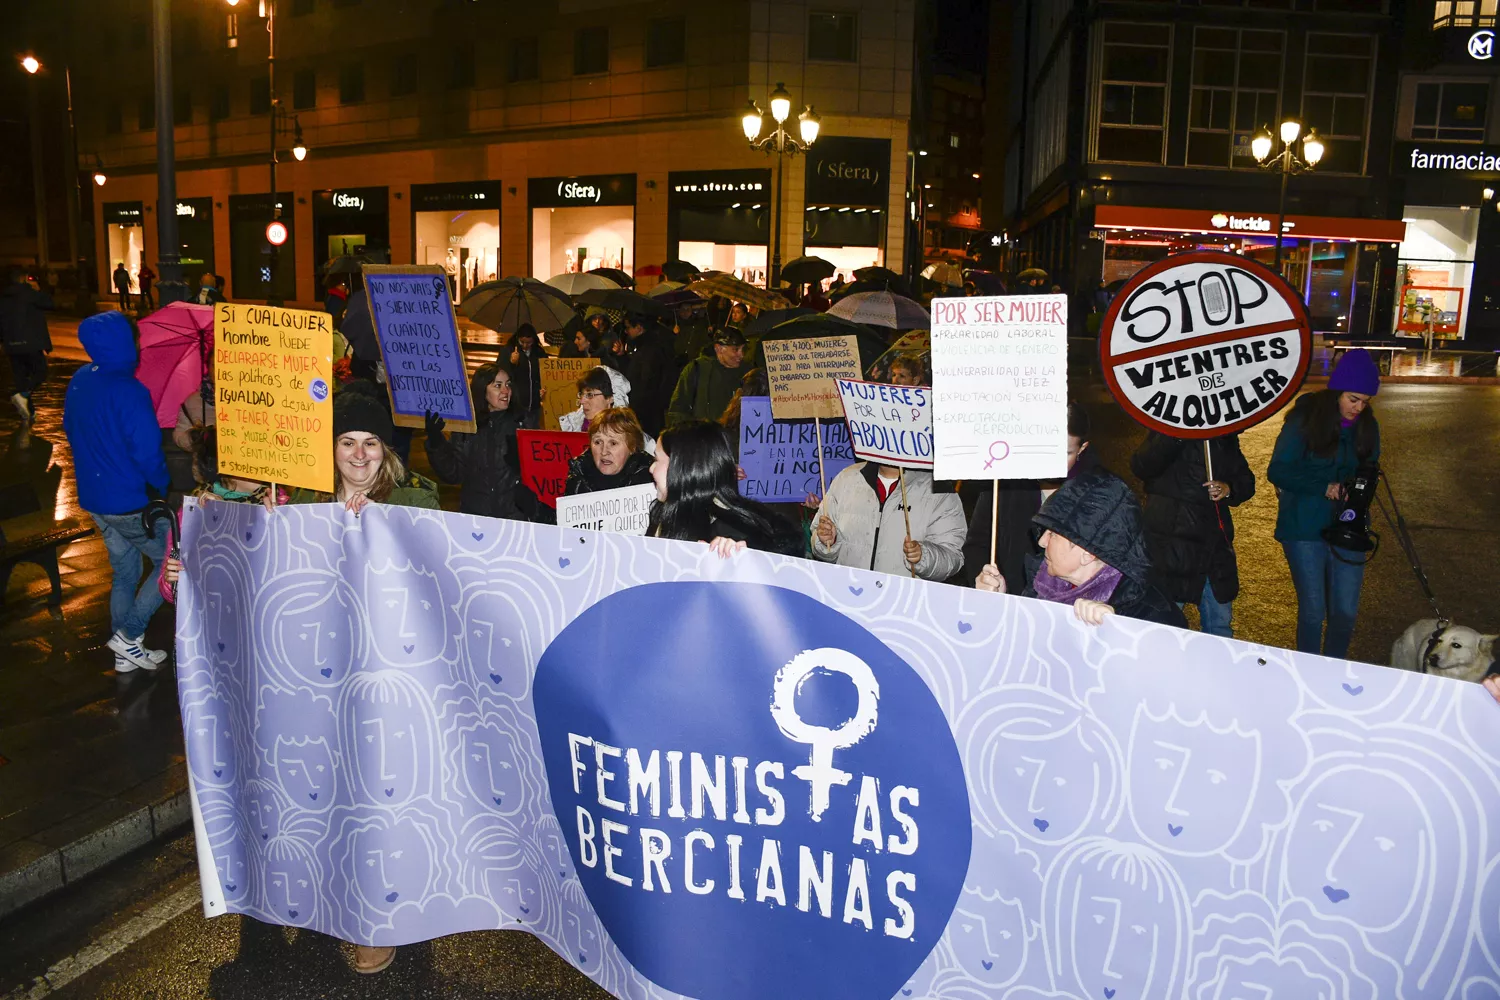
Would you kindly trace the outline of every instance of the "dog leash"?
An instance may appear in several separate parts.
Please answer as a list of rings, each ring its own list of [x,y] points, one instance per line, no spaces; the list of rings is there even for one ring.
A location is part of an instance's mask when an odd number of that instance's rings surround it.
[[[1382,469],[1380,476],[1390,500],[1390,510],[1386,508],[1384,500],[1377,491],[1375,498],[1383,515],[1395,534],[1398,543],[1435,615],[1436,625],[1425,645],[1420,660],[1421,672],[1428,673],[1428,664],[1439,643],[1443,631],[1451,624],[1451,620],[1444,615],[1422,564],[1404,517],[1395,498],[1389,478]]]

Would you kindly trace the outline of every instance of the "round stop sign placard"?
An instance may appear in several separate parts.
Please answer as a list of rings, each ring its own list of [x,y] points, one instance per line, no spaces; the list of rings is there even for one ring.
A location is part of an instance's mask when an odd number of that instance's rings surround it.
[[[1268,268],[1242,256],[1212,251],[1195,251],[1170,256],[1137,272],[1120,290],[1107,311],[1100,333],[1101,369],[1113,395],[1133,418],[1147,427],[1177,438],[1206,439],[1241,431],[1268,418],[1292,400],[1304,379],[1311,354],[1311,323],[1304,304],[1286,282]]]
[[[287,227],[282,221],[272,221],[266,226],[265,235],[268,243],[276,247],[282,246],[286,241],[288,237],[288,232]]]

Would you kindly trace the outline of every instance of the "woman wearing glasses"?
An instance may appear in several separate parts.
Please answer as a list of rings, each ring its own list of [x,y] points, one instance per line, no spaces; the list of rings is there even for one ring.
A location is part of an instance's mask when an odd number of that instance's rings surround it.
[[[558,421],[562,431],[589,431],[593,423],[604,411],[616,407],[625,407],[629,405],[630,382],[623,374],[607,366],[601,365],[589,370],[577,380],[578,408],[561,416]]]

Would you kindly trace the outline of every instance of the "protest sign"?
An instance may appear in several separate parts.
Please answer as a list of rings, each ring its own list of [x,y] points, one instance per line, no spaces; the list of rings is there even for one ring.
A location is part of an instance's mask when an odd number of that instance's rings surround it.
[[[219,472],[233,476],[326,492],[334,489],[332,403],[332,323],[329,313],[222,302],[214,310],[214,371]]]
[[[445,270],[437,265],[366,265],[362,269],[373,324],[385,364],[387,385],[396,426],[425,427],[425,414],[430,411],[445,419],[449,431],[473,432],[476,428],[474,407]]]
[[[637,535],[646,534],[652,503],[658,498],[654,482],[617,489],[559,497],[556,504],[558,526]]]
[[[1297,396],[1311,357],[1311,322],[1302,300],[1279,275],[1248,257],[1209,251],[1172,254],[1138,271],[1119,291],[1102,321],[1100,340],[1102,370],[1109,389],[1127,413],[1144,426],[1175,438],[1206,439],[1242,431],[1270,417]]]
[[[725,561],[701,545],[374,504],[356,516],[335,505],[261,507],[187,502],[178,600],[177,679],[206,914],[239,913],[365,945],[401,945],[484,928],[528,931],[611,994],[633,1000],[762,1000],[767,997],[892,998],[1452,998],[1500,982],[1500,729],[1495,701],[1480,685],[1265,647],[1116,617],[1091,629],[1065,606],[749,551]]]
[[[773,420],[770,397],[742,397],[739,448],[739,466],[747,475],[737,486],[742,496],[766,502],[802,502],[809,494],[821,496],[818,450],[816,446],[821,431],[823,474],[829,482],[854,461],[847,424],[834,420],[818,423],[812,420]]]
[[[936,479],[1060,479],[1066,474],[1067,380],[1067,297],[1063,295],[972,297],[934,300],[931,339]]]
[[[578,408],[576,381],[588,371],[601,363],[597,358],[566,358],[544,357],[540,359],[541,386],[545,394],[542,402],[543,426],[548,429],[558,429],[560,416]]]
[[[517,431],[517,444],[520,460],[520,471],[523,484],[535,494],[542,503],[549,507],[556,507],[557,498],[563,494],[570,460],[589,448],[589,434],[582,432],[545,431],[522,429]]]
[[[841,379],[837,382],[854,454],[860,459],[897,467],[929,469],[933,468],[932,394],[929,388],[890,385]]]
[[[788,340],[765,340],[761,342],[761,351],[769,381],[773,413],[777,419],[832,418],[842,417],[835,380],[840,378],[857,379],[862,378],[856,338],[850,335],[832,337]]]

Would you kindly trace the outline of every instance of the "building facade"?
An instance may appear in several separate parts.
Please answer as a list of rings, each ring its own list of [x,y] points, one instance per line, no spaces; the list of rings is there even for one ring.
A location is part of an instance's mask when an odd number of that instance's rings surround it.
[[[982,205],[981,192],[984,132],[984,89],[977,75],[952,72],[935,75],[930,86],[931,100],[922,149],[926,154],[916,162],[916,177],[923,202],[925,223],[924,244],[926,262],[966,260],[969,244],[982,228]]]
[[[1395,265],[1403,235],[1401,182],[1390,169],[1400,77],[1401,0],[1020,0],[1013,6],[1010,117],[1004,167],[1009,268],[1042,267],[1080,302],[1100,301],[1095,291],[1118,284],[1149,263],[1179,249],[1202,248],[1235,252],[1270,264],[1273,260],[1280,177],[1257,164],[1249,143],[1257,128],[1294,118],[1323,135],[1327,152],[1316,168],[1289,178],[1282,271],[1307,300],[1317,331],[1365,339],[1391,335]]]
[[[773,221],[775,159],[747,147],[739,119],[751,98],[764,107],[779,82],[793,94],[793,118],[809,103],[822,118],[821,134],[809,153],[784,162],[782,256],[817,253],[845,269],[903,259],[914,0],[864,0],[826,11],[783,0],[737,0],[709,5],[582,0],[489,4],[443,0],[275,0],[275,90],[269,88],[267,20],[252,2],[181,1],[174,8],[177,205],[184,271],[191,289],[202,272],[224,275],[232,299],[317,302],[327,260],[345,252],[446,267],[455,297],[492,276],[553,274],[608,266],[628,271],[676,257],[764,283]],[[101,288],[116,263],[156,259],[155,123],[152,119],[148,3],[118,0],[128,15],[97,35],[96,49],[78,54],[80,147],[101,157],[110,178],[97,200]],[[275,253],[265,235],[275,210],[289,233]],[[269,190],[272,119],[279,124],[275,199]],[[299,162],[289,153],[299,134],[310,152]]]

